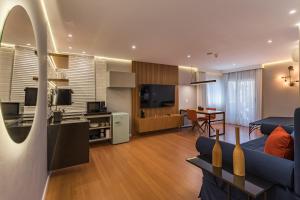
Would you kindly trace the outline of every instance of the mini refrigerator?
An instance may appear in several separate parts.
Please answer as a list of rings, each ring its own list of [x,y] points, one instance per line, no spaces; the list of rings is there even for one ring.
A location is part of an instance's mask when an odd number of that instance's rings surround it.
[[[130,136],[129,129],[129,114],[127,113],[117,112],[119,113],[112,113],[112,142],[113,144],[117,144],[124,143],[129,141],[129,134]]]

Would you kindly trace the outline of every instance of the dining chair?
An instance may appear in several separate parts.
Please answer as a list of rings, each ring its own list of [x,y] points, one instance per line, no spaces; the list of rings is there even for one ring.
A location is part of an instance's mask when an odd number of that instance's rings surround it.
[[[214,132],[215,130],[212,126],[210,122],[209,124],[209,120],[212,121],[216,119],[216,115],[214,114],[210,115],[210,118],[208,114],[205,115],[206,120],[205,122],[205,126],[204,130],[206,131],[208,128],[212,129]],[[206,108],[206,110],[211,111],[216,111],[216,108]]]
[[[207,119],[205,118],[207,117],[199,117],[198,118],[197,113],[195,110],[191,110],[189,108],[187,111],[187,115],[188,119],[192,122],[192,129],[193,131],[195,127],[199,128],[197,129],[204,133],[206,131],[202,128],[203,126],[203,125]],[[202,123],[202,124],[199,123],[203,122]]]

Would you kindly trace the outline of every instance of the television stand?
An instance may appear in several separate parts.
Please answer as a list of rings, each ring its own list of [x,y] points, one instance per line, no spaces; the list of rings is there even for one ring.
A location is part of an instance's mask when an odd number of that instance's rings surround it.
[[[158,131],[175,128],[179,128],[182,126],[183,120],[182,116],[179,114],[171,114],[169,115],[164,115],[151,117],[141,118],[140,117],[136,118],[135,125],[136,123],[136,131],[139,133],[144,133],[149,132]]]

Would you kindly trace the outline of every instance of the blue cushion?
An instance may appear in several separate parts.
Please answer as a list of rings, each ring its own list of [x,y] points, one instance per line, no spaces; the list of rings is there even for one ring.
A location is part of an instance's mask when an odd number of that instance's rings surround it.
[[[264,152],[264,148],[265,142],[268,136],[265,136],[258,138],[242,144],[241,146],[244,148],[245,148],[258,151],[263,152]]]
[[[276,157],[268,155],[262,152],[251,150],[252,149],[243,148],[245,157],[246,172],[254,175],[261,178],[274,183],[291,188],[293,187],[294,171],[294,162],[289,160]],[[215,141],[211,139],[203,137],[199,137],[196,143],[196,147],[200,154],[207,154],[211,156],[212,149],[214,145]],[[223,162],[228,165],[232,165],[233,161],[232,157],[233,151],[235,146],[228,143],[220,142],[222,148]]]

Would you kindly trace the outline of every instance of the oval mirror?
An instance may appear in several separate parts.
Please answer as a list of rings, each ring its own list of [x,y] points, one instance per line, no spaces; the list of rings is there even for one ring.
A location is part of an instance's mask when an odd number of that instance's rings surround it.
[[[20,6],[15,6],[10,12],[7,17],[0,40],[1,44],[0,49],[0,98],[1,112],[8,132],[12,140],[17,143],[23,142],[27,137],[31,129],[34,117],[37,97],[37,93],[38,81],[33,78],[38,76],[38,59],[36,51],[36,43],[33,29],[31,21],[25,9]]]

